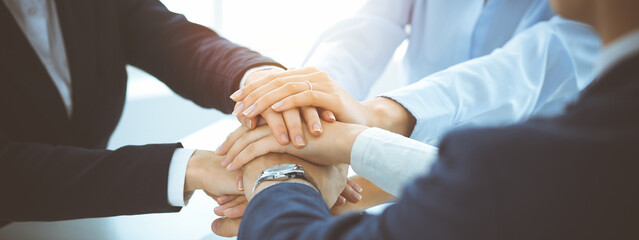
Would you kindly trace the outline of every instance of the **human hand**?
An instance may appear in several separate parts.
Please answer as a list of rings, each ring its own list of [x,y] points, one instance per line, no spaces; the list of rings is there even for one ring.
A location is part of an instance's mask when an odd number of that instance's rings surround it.
[[[360,125],[343,123],[341,122],[329,123],[323,122],[326,130],[322,136],[309,138],[309,146],[302,149],[295,148],[289,145],[285,146],[279,145],[267,125],[263,125],[252,130],[242,126],[228,136],[227,140],[223,145],[218,148],[217,155],[226,155],[225,160],[220,163],[231,171],[238,170],[248,162],[258,157],[271,152],[280,153],[287,153],[307,160],[316,164],[325,165],[350,164],[350,157],[351,149],[355,140],[359,134],[369,127]]]
[[[261,115],[266,121],[271,128],[274,136],[278,136],[277,141],[282,145],[286,145],[292,142],[295,147],[302,148],[305,146],[305,136],[302,129],[302,116],[307,123],[308,131],[312,136],[319,136],[323,132],[320,120],[320,115],[325,121],[332,122],[336,120],[332,112],[312,107],[306,107],[294,108],[279,112],[271,111],[273,110],[262,111],[258,114],[255,114],[251,117],[247,117],[245,113],[249,113],[253,110],[249,105],[245,105],[241,102],[237,102],[235,107],[233,113],[242,124],[251,129],[256,127],[258,122],[257,116]],[[286,72],[279,68],[273,68],[254,72],[247,77],[246,84],[249,85],[263,80],[261,79],[271,79],[280,76],[288,76],[292,74],[290,71]],[[231,95],[231,99],[236,100],[238,96],[242,96],[242,88],[235,93]]]
[[[211,228],[216,235],[226,237],[232,237],[237,235],[243,214],[248,204],[248,201],[244,195],[226,195],[221,197],[211,196],[221,205],[214,209],[215,214],[222,217],[217,219],[212,223]],[[331,211],[340,210],[351,209],[350,206],[360,201],[363,197],[358,193],[362,193],[362,188],[354,181],[348,178],[347,184],[341,194],[336,201]],[[351,204],[346,205],[348,200]]]
[[[223,158],[210,151],[200,150],[196,150],[189,160],[186,171],[185,186],[184,185],[185,192],[191,192],[198,189],[202,189],[207,194],[215,198],[218,196],[229,195],[243,195],[243,184],[238,182],[241,178],[241,173],[234,172],[230,172],[223,168],[221,164]]]
[[[213,221],[211,225],[211,229],[216,235],[224,237],[232,237],[237,236],[242,218],[231,218],[223,217],[217,219]]]
[[[386,192],[368,180],[360,176],[356,175],[349,178],[349,182],[359,185],[366,190],[360,193],[363,198],[358,202],[349,202],[343,205],[336,205],[331,208],[331,212],[334,216],[350,212],[360,212],[375,206],[393,201],[396,197]]]
[[[331,111],[335,116],[338,121],[363,125],[367,125],[373,114],[365,108],[364,105],[354,99],[324,72],[312,67],[306,67],[306,68],[293,70],[283,73],[272,75],[268,77],[260,79],[241,88],[238,92],[234,93],[232,98],[243,106],[249,106],[243,114],[248,118],[252,118],[265,111],[272,109],[277,112],[281,112],[300,107],[307,107],[312,106]],[[306,121],[312,124],[316,124],[313,122]]]

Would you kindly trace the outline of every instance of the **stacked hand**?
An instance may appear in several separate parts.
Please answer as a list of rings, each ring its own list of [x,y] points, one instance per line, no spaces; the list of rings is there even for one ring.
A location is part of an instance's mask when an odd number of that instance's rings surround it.
[[[350,153],[357,136],[369,126],[383,128],[404,135],[409,135],[416,121],[409,111],[395,101],[385,98],[377,98],[361,103],[351,97],[325,73],[313,68],[305,68],[291,71],[273,70],[258,73],[257,77],[247,80],[247,84],[230,97],[237,102],[234,114],[244,126],[231,133],[225,142],[218,149],[217,154],[226,156],[221,164],[231,171],[248,168],[253,165],[254,159],[272,155],[268,153],[284,153],[299,157],[327,168],[350,164]],[[349,180],[336,201],[324,199],[329,207],[335,203],[336,212],[347,211],[353,206],[338,208],[347,202],[357,203],[361,198],[361,188],[353,181]],[[212,227],[215,233],[226,232],[229,237],[236,232],[240,222],[237,218],[216,219]],[[373,189],[382,194],[371,202],[386,201],[393,197],[371,184]],[[238,209],[242,210],[246,207],[246,203],[237,203]],[[248,198],[253,194],[247,192],[246,197],[236,201],[240,202]],[[243,178],[247,178],[246,171]],[[245,185],[253,182],[247,181]]]
[[[272,149],[277,146],[295,149],[305,147],[308,137],[316,141],[323,131],[321,117],[324,121],[335,122],[335,115],[331,112],[323,109],[310,106],[305,106],[277,111],[269,108],[265,109],[256,109],[255,105],[238,102],[233,113],[244,126],[229,136],[225,144],[220,147],[217,152],[220,156],[226,154],[229,143],[235,142],[241,134],[259,126],[258,134],[252,134],[253,138],[264,138],[269,135],[269,143],[260,148],[263,152],[254,152],[245,155],[250,160],[268,153],[268,149]],[[235,227],[240,223],[243,212],[247,205],[246,198],[232,195],[219,197],[212,195],[220,205],[215,211],[216,215],[228,217],[214,221],[212,228],[216,234],[224,236],[233,236]],[[247,86],[255,86],[279,79],[297,79],[306,75],[318,75],[315,69],[304,69],[285,72],[277,68],[252,73],[247,80]],[[361,187],[349,180],[344,179],[348,184],[334,201],[328,205],[344,205],[347,200],[354,203],[361,199]],[[226,167],[235,158],[234,154],[225,157],[221,164]],[[231,96],[232,99],[247,99],[243,94],[244,88]],[[228,167],[228,169],[238,170],[249,160],[243,160],[236,168]],[[307,154],[306,159],[312,159],[311,155]],[[302,127],[304,122],[308,128]],[[236,148],[243,146],[239,143]],[[264,124],[257,124],[260,120]],[[309,87],[313,86],[309,83]]]

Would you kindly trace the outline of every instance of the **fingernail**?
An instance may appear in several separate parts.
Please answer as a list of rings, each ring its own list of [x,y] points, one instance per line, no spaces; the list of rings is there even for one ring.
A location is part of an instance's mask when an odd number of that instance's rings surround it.
[[[221,151],[219,150],[221,150],[223,145],[221,145],[216,149],[216,153],[219,152]]]
[[[241,177],[238,181],[238,191],[244,191],[243,184],[243,180]]]
[[[225,208],[223,205],[221,205],[219,206],[214,208],[214,211],[222,211],[222,213]]]
[[[220,164],[223,166],[227,166],[229,159],[226,157],[225,156]]]
[[[246,126],[250,129],[252,126],[252,120],[251,119],[247,119],[246,124]]]
[[[219,221],[214,221],[212,225],[213,231],[218,231],[219,227]]]
[[[313,126],[313,130],[316,132],[322,132],[322,129],[320,124],[319,123],[315,123]]]
[[[228,163],[230,164],[225,167],[227,168],[225,169],[230,170],[232,166],[232,162],[230,163]]]
[[[284,142],[288,142],[288,136],[286,134],[282,133],[280,136],[281,140]]]
[[[242,90],[241,89],[233,93],[230,97],[231,99],[235,100],[242,94]]]
[[[353,189],[360,193],[364,190],[357,184],[353,184],[352,187]]]
[[[355,198],[359,200],[363,199],[362,198],[362,196],[358,193],[353,191],[353,192],[350,193],[351,197]]]
[[[233,112],[232,111],[232,115],[237,116],[239,113],[240,112],[242,111],[244,107],[243,103],[240,102],[235,108]]]
[[[303,140],[302,136],[299,136],[295,137],[295,140],[298,146],[305,146],[304,140]]]
[[[279,108],[283,106],[283,101],[280,101],[276,103],[271,106],[271,107],[273,110],[277,110]]]
[[[247,116],[249,114],[255,109],[255,104],[252,105],[246,109],[243,113],[243,115]]]
[[[221,212],[226,216],[228,216],[228,212],[231,212],[229,211],[233,209],[231,208],[227,208],[229,209],[225,209],[225,210]]]
[[[333,113],[331,113],[330,112],[329,117],[332,121],[336,121],[336,119]]]

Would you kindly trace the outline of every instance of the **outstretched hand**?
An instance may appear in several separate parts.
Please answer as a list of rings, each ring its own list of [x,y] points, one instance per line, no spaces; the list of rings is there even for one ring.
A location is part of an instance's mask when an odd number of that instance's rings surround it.
[[[322,137],[313,137],[309,138],[309,146],[299,149],[289,145],[285,146],[278,144],[275,138],[267,125],[263,125],[251,130],[243,126],[231,133],[225,142],[218,148],[217,155],[226,155],[224,159],[221,163],[228,171],[234,171],[242,168],[245,164],[258,157],[270,153],[287,153],[317,164],[322,165],[350,164],[350,157],[351,149],[355,140],[359,134],[368,128],[365,126],[338,122],[332,123],[323,122],[326,130]]]
[[[314,107],[305,107],[293,108],[283,111],[276,112],[270,109],[262,110],[256,110],[254,106],[237,100],[243,98],[245,89],[242,88],[229,97],[237,102],[232,114],[237,117],[238,121],[248,128],[252,129],[258,126],[258,116],[262,116],[271,128],[273,135],[278,137],[276,139],[279,144],[284,145],[291,143],[296,147],[303,148],[306,144],[305,140],[307,136],[319,136],[323,131],[320,118],[328,122],[335,122],[335,116],[329,111]],[[264,82],[281,77],[290,77],[300,73],[294,70],[290,71],[285,71],[279,68],[272,68],[259,71],[253,73],[248,76],[246,82],[247,85],[254,85],[258,82]],[[303,128],[303,122],[306,122],[308,135],[305,134]]]

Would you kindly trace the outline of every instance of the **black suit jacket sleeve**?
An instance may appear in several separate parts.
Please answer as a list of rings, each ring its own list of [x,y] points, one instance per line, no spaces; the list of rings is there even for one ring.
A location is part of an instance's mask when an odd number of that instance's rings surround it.
[[[221,37],[208,28],[189,22],[184,16],[170,12],[158,0],[120,0],[121,25],[127,60],[131,64],[145,70],[162,81],[177,93],[204,107],[213,107],[227,113],[231,113],[234,103],[228,97],[239,88],[239,83],[245,72],[251,68],[263,65],[273,65],[283,67],[278,63],[251,50],[237,45]]]
[[[173,151],[181,145],[173,144],[124,147],[114,151],[104,150],[91,150],[82,148],[13,141],[0,132],[0,185],[3,193],[0,199],[0,220],[15,221],[43,221],[157,212],[176,211],[180,209],[168,205],[167,188],[168,170]]]

